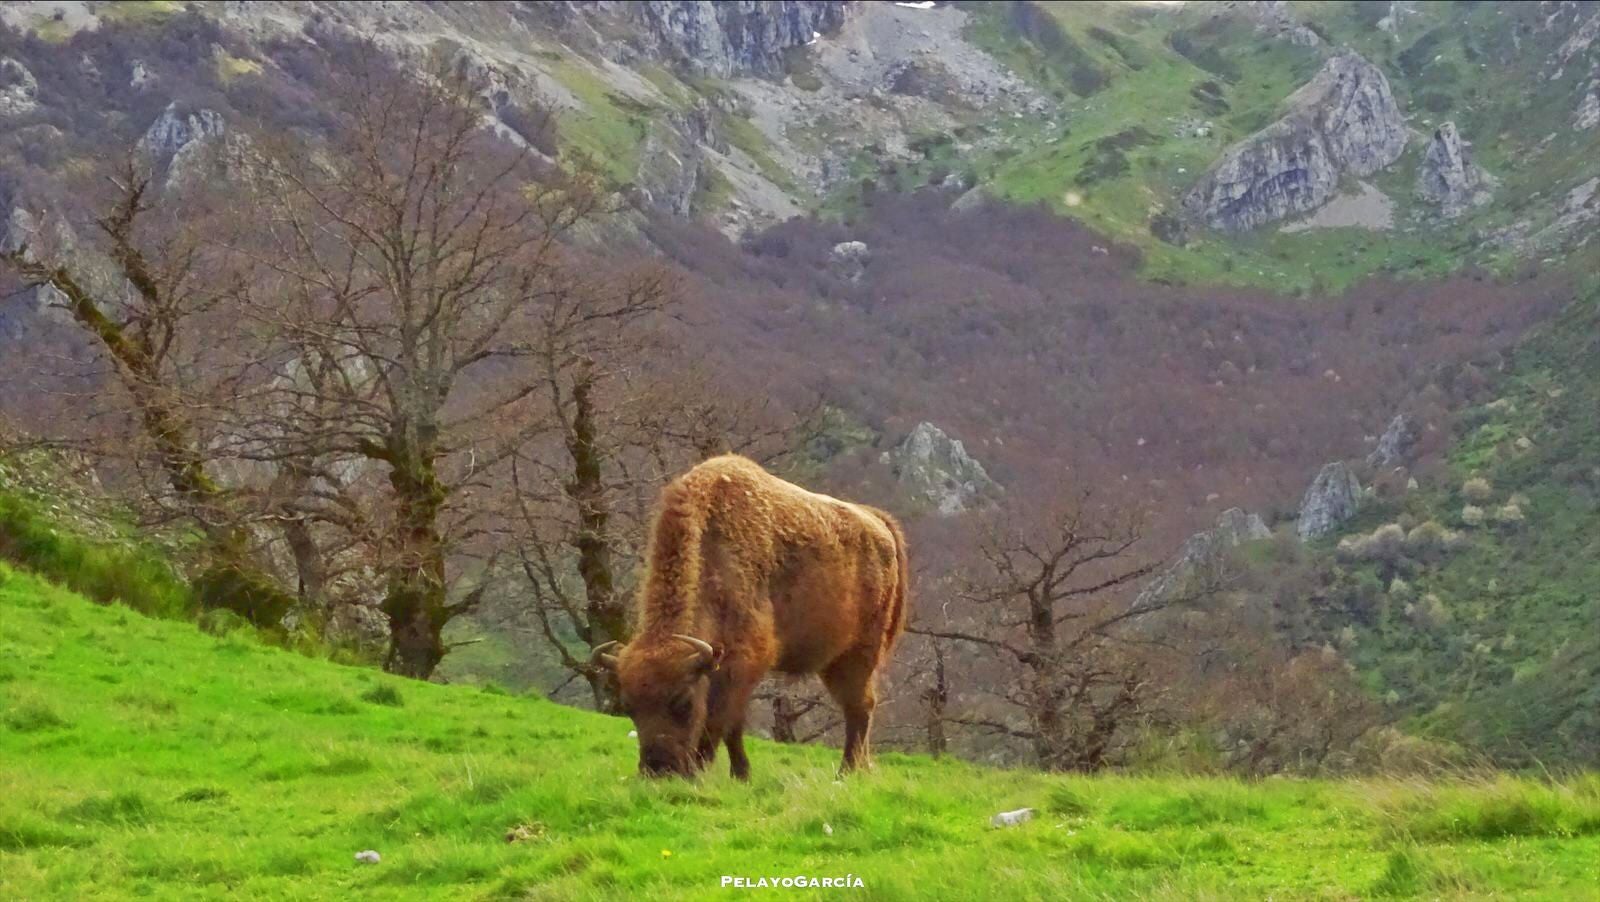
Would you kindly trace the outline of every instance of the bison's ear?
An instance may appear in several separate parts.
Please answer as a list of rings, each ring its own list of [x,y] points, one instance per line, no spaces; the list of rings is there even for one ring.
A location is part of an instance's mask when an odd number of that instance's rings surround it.
[[[725,654],[725,647],[719,643],[712,645],[713,650],[711,654],[702,658],[700,672],[708,674],[719,670],[723,661]]]

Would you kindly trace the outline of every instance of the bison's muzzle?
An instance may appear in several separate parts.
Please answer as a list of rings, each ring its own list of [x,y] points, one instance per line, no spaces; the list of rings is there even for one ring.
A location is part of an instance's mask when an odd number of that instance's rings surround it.
[[[642,776],[653,778],[660,778],[674,776],[689,778],[696,775],[697,769],[691,763],[690,757],[670,749],[658,748],[641,749],[639,770]]]

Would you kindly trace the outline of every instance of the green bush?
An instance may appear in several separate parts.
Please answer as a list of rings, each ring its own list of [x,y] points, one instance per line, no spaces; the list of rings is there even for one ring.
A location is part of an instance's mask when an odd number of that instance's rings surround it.
[[[208,568],[195,579],[194,590],[201,606],[210,609],[220,608],[233,611],[257,626],[277,627],[298,600],[255,574],[232,566],[220,565]]]

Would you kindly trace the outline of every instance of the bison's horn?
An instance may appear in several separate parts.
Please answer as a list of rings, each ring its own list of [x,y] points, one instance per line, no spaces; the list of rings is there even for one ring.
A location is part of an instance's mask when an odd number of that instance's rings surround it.
[[[684,641],[694,647],[704,658],[708,662],[715,660],[716,653],[713,647],[708,643],[703,640],[690,636],[682,634],[673,634],[673,638]]]
[[[617,666],[617,657],[608,652],[621,644],[616,641],[609,641],[599,646],[595,647],[591,655],[591,663],[599,662],[613,669]]]

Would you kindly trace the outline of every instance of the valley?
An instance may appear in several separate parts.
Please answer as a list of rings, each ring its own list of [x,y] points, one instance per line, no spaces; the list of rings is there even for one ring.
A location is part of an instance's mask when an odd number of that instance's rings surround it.
[[[885,899],[931,894],[910,868],[959,863],[954,899],[996,861],[1027,896],[1581,896],[1596,828],[1600,501],[1600,11],[1582,2],[731,2],[273,3],[0,3],[0,626],[8,777],[25,790],[0,804],[0,891],[25,898],[86,893],[95,854],[109,862],[104,893],[307,895],[701,896],[749,859],[800,871],[843,863]],[[809,489],[891,511],[911,537],[914,611],[877,709],[884,771],[843,792],[824,769],[844,731],[833,706],[812,682],[767,681],[752,706],[757,782],[637,786],[624,721],[577,709],[619,710],[592,651],[629,637],[656,493],[677,472],[732,450]],[[1039,822],[992,832],[988,816],[1027,804]],[[377,843],[385,863],[350,871],[351,854]]]

